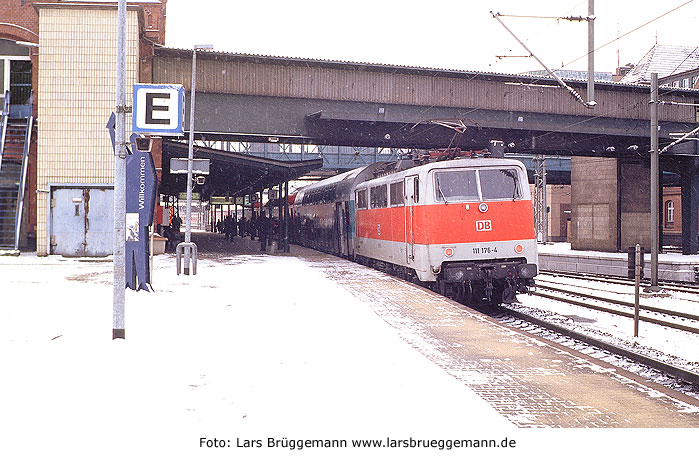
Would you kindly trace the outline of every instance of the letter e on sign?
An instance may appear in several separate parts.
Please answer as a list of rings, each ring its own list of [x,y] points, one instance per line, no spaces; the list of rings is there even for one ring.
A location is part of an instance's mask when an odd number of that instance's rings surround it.
[[[476,231],[491,231],[492,227],[491,220],[478,220],[480,221],[476,221]]]
[[[157,85],[135,84],[133,94],[133,115],[132,132],[142,134],[171,135],[181,136],[184,132],[183,128],[184,92],[182,85]]]

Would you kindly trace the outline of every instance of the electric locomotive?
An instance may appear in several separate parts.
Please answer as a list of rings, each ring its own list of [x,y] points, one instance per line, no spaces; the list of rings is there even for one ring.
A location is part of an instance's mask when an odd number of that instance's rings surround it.
[[[500,158],[465,158],[416,165],[412,160],[400,160],[395,163],[379,163],[352,171],[305,188],[297,196],[294,205],[294,224],[297,242],[368,264],[429,287],[451,298],[468,303],[512,303],[517,292],[526,292],[537,273],[537,253],[530,193],[525,169],[521,162]]]

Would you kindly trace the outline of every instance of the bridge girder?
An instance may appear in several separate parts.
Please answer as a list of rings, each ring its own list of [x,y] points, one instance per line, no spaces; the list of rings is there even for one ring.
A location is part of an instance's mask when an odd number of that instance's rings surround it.
[[[649,124],[641,120],[569,115],[558,115],[477,109],[463,109],[354,102],[210,93],[197,94],[197,104],[195,117],[197,139],[257,142],[276,142],[342,146],[433,149],[451,146],[469,150],[479,150],[487,147],[491,139],[503,140],[507,152],[575,156],[599,156],[620,158],[646,156],[650,146]],[[661,124],[660,143],[671,143],[670,132],[686,132],[694,126],[687,123],[666,122]],[[434,120],[460,120],[466,128],[462,133],[430,122]],[[682,153],[687,147],[680,144],[673,150]]]

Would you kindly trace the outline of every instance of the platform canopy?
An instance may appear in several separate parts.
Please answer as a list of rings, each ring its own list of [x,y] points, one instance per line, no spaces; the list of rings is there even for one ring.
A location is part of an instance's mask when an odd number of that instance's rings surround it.
[[[204,185],[195,185],[193,191],[201,194],[202,199],[207,200],[214,196],[237,197],[257,192],[303,176],[322,167],[322,159],[318,159],[299,161],[281,161],[194,145],[194,159],[210,159],[209,174],[205,176]],[[163,170],[159,193],[173,196],[186,191],[186,174],[170,174],[170,158],[188,158],[188,144],[170,140],[163,140],[162,149],[162,162]]]

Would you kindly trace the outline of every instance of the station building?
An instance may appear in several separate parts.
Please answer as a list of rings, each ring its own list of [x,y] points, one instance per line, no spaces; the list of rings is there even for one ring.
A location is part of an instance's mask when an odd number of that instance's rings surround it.
[[[0,70],[0,89],[10,90],[12,107],[19,105],[28,107],[26,114],[36,120],[29,142],[26,204],[23,213],[23,247],[36,245],[38,256],[53,253],[57,243],[53,230],[67,232],[64,239],[70,245],[91,245],[82,248],[85,255],[110,255],[112,250],[114,153],[106,127],[109,116],[115,110],[116,76],[117,2],[1,2],[0,7]],[[127,88],[138,82],[150,82],[152,48],[164,44],[166,9],[166,0],[145,0],[137,2],[128,1],[126,44],[126,80]],[[66,219],[82,218],[90,227],[91,241],[81,241],[80,233],[87,234],[86,228],[63,227]],[[131,105],[131,93],[127,91],[127,105]],[[108,232],[110,237],[100,238],[100,232]],[[127,131],[132,126],[127,116]]]

